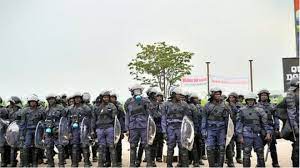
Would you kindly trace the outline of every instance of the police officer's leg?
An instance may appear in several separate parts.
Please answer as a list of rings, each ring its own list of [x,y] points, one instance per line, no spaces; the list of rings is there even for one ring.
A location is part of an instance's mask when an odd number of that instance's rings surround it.
[[[90,162],[89,157],[90,156],[89,153],[89,146],[86,144],[82,145],[81,144],[83,154],[84,162],[84,166],[86,167],[90,166]]]
[[[53,144],[49,143],[47,144],[46,145],[46,155],[48,163],[48,167],[54,167],[54,162],[53,155],[54,157],[53,151],[54,147]]]
[[[11,146],[9,155],[10,159],[10,164],[7,166],[12,167],[16,167],[17,163],[16,159],[16,155],[17,149],[14,147],[12,147]]]
[[[199,134],[198,140],[197,151],[198,151],[199,163],[200,165],[204,165],[203,161],[202,160],[202,151],[203,151],[202,147],[204,146],[205,148],[205,144],[203,145],[201,144],[206,142],[203,142],[201,135]]]
[[[238,141],[238,137],[235,137],[236,149],[236,159],[237,163],[242,164],[242,144]]]
[[[105,141],[107,145],[108,143],[109,153],[110,153],[111,165],[113,167],[117,167],[117,158],[116,149],[114,143],[114,128],[113,127],[105,129]]]
[[[254,151],[256,152],[257,156],[257,167],[265,167],[264,156],[264,146],[263,137],[262,139],[261,135],[257,135],[254,139]]]
[[[276,141],[276,137],[274,136],[272,136],[272,140],[270,144],[270,152],[272,160],[272,166],[275,167],[279,167],[278,160],[278,158],[276,146],[277,142]]]
[[[194,167],[199,167],[199,157],[198,153],[199,155],[198,148],[199,150],[198,146],[200,145],[199,142],[199,138],[198,134],[196,134],[194,140],[194,144],[192,152],[193,163]]]
[[[157,134],[156,134],[153,144],[151,146],[151,154],[152,166],[155,167],[156,167],[155,161],[158,145],[158,138]]]
[[[71,157],[71,167],[78,167],[78,160],[79,162],[78,157],[80,150],[80,145],[78,144],[72,144]]]
[[[144,147],[142,143],[140,142],[138,146],[137,154],[136,165],[139,167],[141,163],[142,157],[144,151]],[[140,137],[139,138],[140,140]]]
[[[176,129],[175,132],[176,137],[176,141],[180,151],[181,159],[182,159],[181,161],[182,165],[180,166],[184,167],[188,167],[189,165],[189,163],[188,150],[182,147],[181,142],[181,131],[180,129]]]
[[[157,132],[158,139],[157,144],[156,157],[156,161],[158,162],[162,162],[163,145],[164,143],[163,137],[163,133],[159,132],[158,134]]]
[[[207,160],[206,151],[207,153],[205,145],[205,139],[202,138],[201,140],[202,144],[201,142],[202,157],[200,157],[204,160]]]
[[[174,167],[172,166],[174,151],[174,149],[176,145],[176,140],[175,131],[172,129],[168,128],[167,131],[167,167]]]
[[[233,152],[234,148],[233,150],[234,139],[232,139],[228,145],[226,149],[226,155],[227,163],[228,167],[234,167],[233,158]]]
[[[223,167],[225,154],[225,144],[226,134],[226,130],[224,129],[220,129],[220,130],[216,132],[218,133],[214,135],[217,140],[218,154],[217,161],[218,159],[218,165],[219,167]]]
[[[244,139],[243,150],[243,167],[249,167],[251,166],[251,162],[250,157],[252,149],[253,143],[253,138],[249,138],[245,137],[242,139]]]
[[[6,167],[7,166],[5,162],[4,161],[5,159],[4,146],[0,146],[1,162],[1,166],[0,164],[1,167]]]
[[[118,167],[122,167],[122,138],[120,138],[118,142],[116,147],[117,157],[117,161]]]
[[[105,158],[104,160],[104,158],[106,153],[105,149],[106,151],[106,143],[105,138],[104,129],[98,129],[96,130],[98,142],[98,167],[104,167]]]
[[[138,129],[133,129],[129,131],[129,135],[130,151],[130,167],[135,167],[136,165],[136,152],[139,140],[140,139]]]
[[[299,138],[296,134],[296,140],[292,145],[293,149],[292,150],[292,158],[291,158],[293,163],[293,167],[299,167]]]
[[[216,132],[211,130],[208,130],[207,133],[206,145],[207,147],[207,157],[209,165],[209,167],[216,167],[217,165],[217,156],[218,150],[216,146],[217,141],[216,140]]]
[[[98,145],[96,142],[92,147],[92,154],[93,162],[96,162],[97,160],[97,151]]]
[[[58,152],[58,161],[59,167],[64,167],[65,161],[65,156],[64,152],[65,154],[65,149],[63,145],[58,144],[57,146]]]

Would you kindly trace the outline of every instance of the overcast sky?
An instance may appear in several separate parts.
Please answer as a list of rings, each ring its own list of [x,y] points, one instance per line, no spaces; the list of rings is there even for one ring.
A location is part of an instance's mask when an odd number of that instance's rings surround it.
[[[267,88],[274,90],[283,90],[282,71],[282,57],[295,57],[295,48],[293,0],[222,0],[216,1],[208,0],[170,1],[162,0],[122,0],[116,1],[84,0],[80,1],[74,0],[24,0],[20,1],[6,0],[0,0],[0,52],[1,62],[0,73],[1,79],[0,96],[7,97],[13,95],[26,96],[31,93],[36,93],[42,97],[51,92],[60,93],[72,93],[76,91],[89,91],[94,96],[104,89],[115,89],[121,97],[129,97],[128,86],[134,82],[129,74],[127,63],[138,53],[137,42],[150,43],[163,41],[195,53],[192,60],[193,68],[192,75],[206,75],[205,61],[211,61],[211,73],[216,75],[235,76],[249,76],[248,59],[254,59],[254,89]]]

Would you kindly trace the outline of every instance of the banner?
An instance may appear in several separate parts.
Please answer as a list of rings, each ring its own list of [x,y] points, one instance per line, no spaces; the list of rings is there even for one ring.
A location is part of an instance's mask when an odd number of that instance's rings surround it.
[[[207,84],[207,77],[195,76],[185,76],[187,77],[183,77],[181,80],[181,85],[203,85]]]
[[[220,84],[221,85],[241,85],[248,86],[249,80],[248,82],[248,77],[227,77],[221,76],[211,75],[211,83],[216,85]]]
[[[284,92],[286,92],[288,90],[289,86],[289,81],[294,77],[299,77],[299,58],[295,57],[290,57],[292,58],[284,58],[282,59],[283,65],[283,74],[284,88]]]

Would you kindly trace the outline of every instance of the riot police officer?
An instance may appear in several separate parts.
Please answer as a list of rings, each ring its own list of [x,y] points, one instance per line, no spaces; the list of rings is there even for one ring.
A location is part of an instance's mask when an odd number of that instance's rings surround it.
[[[250,157],[252,148],[253,148],[257,155],[257,167],[265,167],[264,156],[264,150],[263,139],[270,141],[271,137],[272,128],[268,125],[266,112],[261,108],[255,105],[256,101],[256,94],[250,93],[245,96],[246,106],[240,109],[237,118],[237,126],[236,130],[241,143],[243,144],[243,167],[250,167],[251,165]]]
[[[81,139],[80,136],[84,136],[81,134],[86,134],[85,132],[81,132],[80,130],[80,126],[84,118],[86,124],[91,123],[91,114],[92,114],[91,110],[88,106],[84,104],[82,99],[82,95],[79,92],[74,94],[73,99],[74,97],[74,105],[69,109],[68,114],[69,115],[71,132],[70,134],[71,138],[70,143],[72,147],[71,162],[72,160],[71,166],[74,167],[78,167],[78,164],[80,152],[80,147],[81,147],[83,154],[84,162],[84,166],[90,166],[89,153],[89,144],[87,143],[88,139]],[[91,129],[91,125],[85,125],[90,129]],[[87,130],[85,131],[89,131],[91,130]]]
[[[292,147],[293,148],[292,153],[291,159],[292,161],[293,167],[299,167],[299,78],[292,78],[289,84],[290,86],[287,93],[286,97],[277,106],[277,112],[280,117],[280,118],[284,123],[284,125],[281,131],[282,137],[293,142]]]
[[[121,127],[121,136],[118,143],[116,144],[117,160],[117,165],[118,167],[122,167],[122,139],[124,138],[125,120],[125,112],[122,104],[118,101],[116,93],[112,91],[110,94],[110,102],[114,104],[116,107],[118,112],[118,116],[117,116],[119,120]]]
[[[226,150],[226,155],[227,163],[228,167],[234,167],[233,159],[234,153],[234,144],[236,141],[236,148],[237,154],[236,159],[238,163],[242,163],[241,158],[241,145],[236,136],[237,135],[234,135],[227,147]],[[232,119],[235,129],[236,127],[236,121],[237,115],[239,111],[239,107],[240,108],[237,104],[238,99],[237,101],[238,96],[237,93],[233,92],[231,92],[228,96],[227,100],[226,100],[230,109],[230,115]]]
[[[143,87],[138,84],[134,84],[130,89],[130,90],[132,97],[126,100],[125,105],[124,105],[126,113],[125,118],[125,129],[126,133],[129,137],[130,147],[130,167],[140,166],[140,161],[137,161],[136,152],[137,146],[139,141],[144,148],[146,154],[147,166],[152,166],[150,146],[147,143],[147,126],[148,116],[150,115],[149,108],[149,103],[150,103],[148,99],[142,96]]]
[[[174,149],[177,143],[180,152],[179,152],[181,159],[181,163],[183,167],[188,167],[189,162],[188,153],[187,149],[184,149],[180,143],[181,139],[181,126],[183,118],[188,115],[188,104],[184,101],[182,101],[182,92],[181,88],[174,88],[171,92],[171,99],[164,103],[162,111],[162,131],[167,142],[168,149],[167,150],[167,167],[173,167],[172,165],[173,159]]]
[[[22,103],[20,98],[15,96],[13,96],[8,100],[9,104],[7,107],[7,109],[9,113],[9,120],[11,124],[13,121],[17,121],[19,123],[21,119],[21,114],[20,114],[22,106]],[[17,150],[19,150],[15,147],[11,147],[10,152],[10,164],[7,166],[12,167],[16,167],[17,163],[16,156],[17,158]]]
[[[98,159],[98,167],[103,167],[104,165],[104,160],[106,152],[106,148],[109,147],[109,151],[112,164],[112,168],[117,166],[117,159],[116,150],[114,142],[114,125],[115,117],[117,117],[118,113],[118,112],[114,104],[110,103],[110,92],[108,91],[104,91],[100,94],[101,98],[100,101],[101,103],[99,107],[96,107],[94,112],[93,113],[93,128],[96,129],[98,141],[98,154],[99,152]]]
[[[275,167],[279,167],[278,160],[278,158],[276,146],[277,142],[276,141],[276,137],[278,137],[280,133],[279,132],[279,119],[276,112],[276,108],[274,104],[270,103],[270,99],[269,97],[270,93],[268,90],[264,89],[263,89],[259,91],[258,96],[258,103],[259,107],[263,108],[267,114],[268,122],[269,126],[272,127],[273,130],[272,135],[272,139],[270,143],[269,142],[270,148],[270,152],[272,160],[272,166]]]
[[[6,142],[5,137],[5,135],[6,129],[9,123],[9,113],[7,109],[2,105],[3,103],[3,101],[1,97],[0,98],[0,144],[1,162],[1,167],[6,167],[10,162],[9,157],[10,149]]]
[[[223,167],[225,151],[225,144],[227,125],[229,115],[230,111],[229,107],[221,100],[222,91],[218,88],[212,88],[210,91],[210,95],[209,102],[205,105],[204,110],[202,121],[202,136],[205,137],[206,141],[208,161],[209,163],[209,167]]]
[[[50,94],[46,96],[47,103],[48,101],[48,106],[46,110],[45,124],[45,133],[46,155],[48,162],[48,166],[50,167],[54,167],[54,158],[53,160],[54,154],[54,145],[56,145],[58,150],[59,167],[63,167],[64,165],[64,146],[58,142],[58,130],[61,117],[66,117],[66,111],[64,107],[56,102],[56,95],[54,94]]]
[[[32,165],[33,167],[37,167],[38,163],[38,156],[39,150],[35,146],[33,142],[34,142],[35,134],[35,130],[39,121],[43,121],[44,119],[45,112],[43,108],[38,105],[39,101],[38,97],[34,94],[27,98],[28,106],[29,107],[26,107],[22,113],[22,117],[20,127],[20,141],[24,141],[24,145],[22,149],[25,152],[21,152],[24,154],[22,163],[24,163],[24,166],[27,167],[29,166],[29,153],[33,154],[32,155]],[[30,151],[30,150],[33,145],[33,151]]]
[[[204,164],[202,160],[202,152],[204,147],[205,149],[205,142],[203,140],[201,133],[201,129],[202,119],[203,109],[200,104],[199,96],[195,93],[193,92],[189,95],[190,99],[190,103],[194,104],[197,110],[197,117],[198,119],[197,126],[195,126],[195,133],[194,146],[195,146],[193,150],[197,150],[197,155],[194,155],[198,158],[199,156],[199,163],[200,165],[204,165]]]
[[[156,124],[157,126],[156,133],[156,137],[155,137],[157,142],[156,157],[156,161],[158,162],[162,162],[162,155],[163,151],[164,141],[161,125],[161,122]],[[161,115],[162,113],[162,109],[164,101],[163,97],[164,98],[163,94],[160,91],[159,90],[156,94],[156,99],[158,107],[158,110]]]

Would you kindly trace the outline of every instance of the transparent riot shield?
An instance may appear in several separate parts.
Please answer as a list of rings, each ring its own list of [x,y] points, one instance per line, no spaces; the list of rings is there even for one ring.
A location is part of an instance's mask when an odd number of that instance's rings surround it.
[[[81,144],[85,145],[89,145],[90,143],[91,138],[90,135],[90,120],[86,117],[84,117],[80,125],[80,140]]]
[[[44,138],[43,140],[44,134],[44,129],[43,124],[40,120],[40,123],[39,121],[36,127],[34,140],[34,144],[36,148],[38,148],[43,149],[44,147]]]
[[[234,125],[232,120],[230,116],[228,119],[227,131],[226,138],[226,148],[227,146],[230,142],[234,134]]]
[[[65,117],[61,117],[59,124],[58,131],[58,143],[61,145],[67,145],[69,142],[69,122],[67,118]]]
[[[156,125],[152,117],[150,115],[148,116],[147,127],[147,143],[148,145],[152,145],[154,141],[156,134]]]
[[[189,150],[190,152],[193,148],[194,138],[194,126],[193,122],[188,118],[190,117],[184,116],[183,121],[182,119],[181,132],[181,143],[182,147],[183,147]]]
[[[118,116],[115,116],[114,127],[114,144],[117,144],[119,141],[121,134],[121,125],[117,117]]]
[[[20,138],[19,126],[16,121],[15,121],[11,123],[6,130],[6,132],[5,136],[7,144],[12,147],[15,148],[19,146],[19,136]]]

